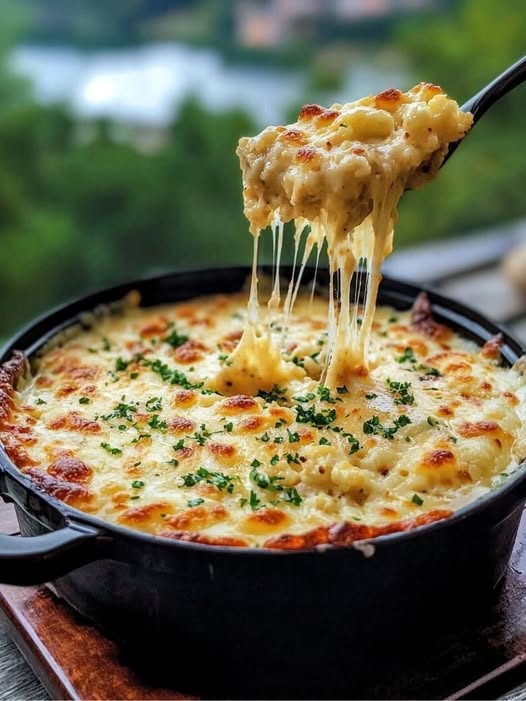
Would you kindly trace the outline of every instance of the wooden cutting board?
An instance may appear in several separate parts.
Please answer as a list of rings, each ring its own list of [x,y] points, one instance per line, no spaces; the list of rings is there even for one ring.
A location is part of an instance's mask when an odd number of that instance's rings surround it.
[[[0,585],[0,618],[21,652],[53,698],[84,701],[91,699],[172,699],[195,698],[178,692],[176,679],[173,688],[153,685],[139,670],[130,667],[121,657],[117,646],[74,612],[44,586],[28,587]],[[440,653],[436,659],[412,660],[411,669],[401,669],[389,680],[372,684],[368,698],[397,699],[495,699],[526,681],[526,518],[523,517],[508,574],[497,601],[483,621],[453,633],[437,643]],[[18,534],[18,526],[11,506],[0,504],[0,532]]]

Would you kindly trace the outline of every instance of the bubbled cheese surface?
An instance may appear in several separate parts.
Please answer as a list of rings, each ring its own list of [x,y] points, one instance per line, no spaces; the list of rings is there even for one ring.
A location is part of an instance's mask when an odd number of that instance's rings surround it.
[[[80,330],[45,352],[33,377],[14,394],[14,408],[0,429],[0,436],[13,460],[43,489],[82,510],[118,524],[156,534],[229,545],[266,546],[284,534],[302,534],[315,528],[343,522],[381,526],[437,510],[454,510],[501,484],[522,459],[524,381],[517,370],[499,367],[499,360],[451,332],[433,339],[413,325],[409,313],[378,307],[373,323],[369,374],[350,374],[340,386],[329,389],[319,382],[327,340],[327,301],[299,297],[286,334],[277,315],[272,322],[273,348],[281,348],[282,382],[270,390],[229,395],[217,392],[215,380],[226,367],[246,325],[247,298],[242,294],[209,297],[151,309],[131,308],[99,318],[89,330]]]

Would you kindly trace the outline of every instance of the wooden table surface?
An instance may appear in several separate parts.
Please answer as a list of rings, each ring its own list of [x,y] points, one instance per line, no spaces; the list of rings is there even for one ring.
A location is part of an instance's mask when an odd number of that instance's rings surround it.
[[[445,294],[479,310],[488,317],[504,325],[526,344],[526,293],[521,293],[511,285],[504,275],[500,265],[503,255],[521,243],[526,244],[526,219],[507,225],[474,235],[421,246],[395,253],[386,261],[385,272],[389,275],[438,288]],[[0,701],[12,701],[20,699],[40,700],[50,698],[3,628],[0,625]],[[515,701],[526,701],[526,678],[524,683],[500,698]]]

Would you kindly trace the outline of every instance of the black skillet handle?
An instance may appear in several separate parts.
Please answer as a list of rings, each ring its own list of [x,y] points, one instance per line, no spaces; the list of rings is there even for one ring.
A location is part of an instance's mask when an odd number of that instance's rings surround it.
[[[38,584],[50,581],[100,557],[100,550],[98,546],[99,534],[97,530],[77,524],[69,524],[57,530],[41,535],[25,537],[0,534],[0,582],[9,584],[26,585]]]

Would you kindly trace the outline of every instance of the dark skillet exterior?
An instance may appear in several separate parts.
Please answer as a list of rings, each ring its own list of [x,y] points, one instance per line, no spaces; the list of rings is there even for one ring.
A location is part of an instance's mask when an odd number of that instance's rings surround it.
[[[0,448],[0,485],[4,498],[15,501],[22,534],[45,537],[22,539],[0,537],[0,581],[26,584],[53,579],[53,587],[70,604],[123,644],[123,649],[181,691],[218,698],[346,698],[367,696],[368,686],[389,668],[409,661],[414,650],[428,643],[437,632],[475,615],[490,601],[507,567],[526,495],[526,470],[522,470],[497,491],[456,513],[453,517],[416,530],[373,539],[362,548],[330,548],[301,552],[268,551],[199,545],[160,538],[101,522],[33,489]],[[16,348],[33,355],[45,340],[97,305],[116,301],[132,288],[140,291],[145,306],[212,293],[236,291],[244,284],[248,269],[234,268],[182,273],[125,284],[76,301],[35,321],[6,346],[0,364]],[[429,292],[436,318],[481,344],[500,329],[461,305]],[[378,301],[404,310],[410,307],[420,288],[385,278]],[[512,364],[524,351],[505,332],[504,361]]]

